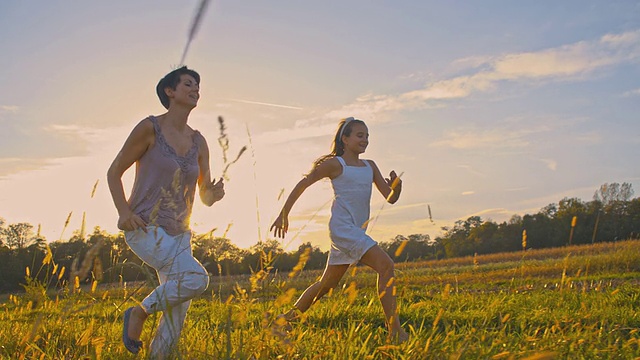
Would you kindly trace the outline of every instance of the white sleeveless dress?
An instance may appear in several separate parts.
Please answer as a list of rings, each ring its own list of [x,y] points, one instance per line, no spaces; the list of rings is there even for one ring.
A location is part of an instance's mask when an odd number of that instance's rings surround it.
[[[358,262],[366,252],[377,243],[366,234],[366,224],[370,215],[370,206],[373,178],[373,171],[367,159],[363,161],[366,166],[348,166],[341,157],[336,157],[342,166],[343,170],[339,176],[331,180],[334,193],[334,198],[331,209],[331,218],[329,222],[331,245],[328,261],[329,265],[352,264]]]

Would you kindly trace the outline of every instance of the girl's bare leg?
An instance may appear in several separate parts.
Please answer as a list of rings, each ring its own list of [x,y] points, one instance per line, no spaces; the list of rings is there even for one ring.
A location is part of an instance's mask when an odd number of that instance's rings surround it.
[[[377,244],[367,251],[360,261],[373,269],[378,273],[378,290],[379,296],[386,318],[386,322],[389,332],[389,337],[393,340],[401,342],[408,340],[408,335],[401,326],[398,315],[397,308],[397,304],[395,292],[395,284],[394,263],[387,253],[382,250]]]
[[[290,311],[286,314],[287,319],[291,319],[297,315],[296,312],[298,311],[303,313],[309,309],[309,307],[327,293],[328,293],[330,289],[335,288],[349,267],[349,264],[339,265],[330,265],[328,263],[320,280],[316,282],[307,288],[295,303],[295,308]]]

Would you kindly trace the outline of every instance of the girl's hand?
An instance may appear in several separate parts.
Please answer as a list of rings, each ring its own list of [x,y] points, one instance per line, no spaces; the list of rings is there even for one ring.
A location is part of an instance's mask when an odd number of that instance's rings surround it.
[[[133,231],[139,228],[143,230],[147,234],[147,225],[145,221],[139,216],[130,211],[129,212],[119,217],[117,225],[119,229],[126,231]]]
[[[286,233],[288,230],[288,217],[283,215],[283,213],[280,213],[278,217],[274,222],[270,229],[270,231],[274,230],[274,236],[282,238],[284,238]]]
[[[401,187],[402,181],[397,175],[395,171],[391,171],[389,176],[391,176],[389,178],[385,178],[385,180],[391,189],[393,190],[399,187]]]
[[[223,179],[221,178],[217,183],[214,179],[211,183],[207,184],[205,190],[201,195],[203,202],[209,206],[223,198],[225,194],[224,187]]]

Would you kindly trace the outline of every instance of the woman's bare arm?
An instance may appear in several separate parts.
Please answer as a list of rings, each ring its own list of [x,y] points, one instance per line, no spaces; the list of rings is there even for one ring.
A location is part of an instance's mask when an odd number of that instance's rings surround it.
[[[141,158],[150,146],[152,146],[155,139],[153,125],[149,120],[145,119],[134,128],[108,170],[107,175],[107,180],[111,195],[119,215],[118,228],[125,230],[134,230],[141,226],[144,230],[147,224],[138,216],[133,214],[126,200],[122,179],[122,175],[137,161]]]

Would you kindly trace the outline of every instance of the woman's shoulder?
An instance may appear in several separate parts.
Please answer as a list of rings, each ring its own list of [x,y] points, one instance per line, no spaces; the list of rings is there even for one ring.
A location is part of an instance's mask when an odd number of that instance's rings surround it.
[[[206,139],[199,131],[195,129],[191,129],[193,132],[191,136],[192,136],[192,140],[199,146],[197,147],[208,147]]]
[[[139,121],[137,125],[134,127],[133,131],[138,133],[142,135],[153,135],[155,131],[154,126],[154,122],[153,122],[155,118],[153,116],[149,116]]]

